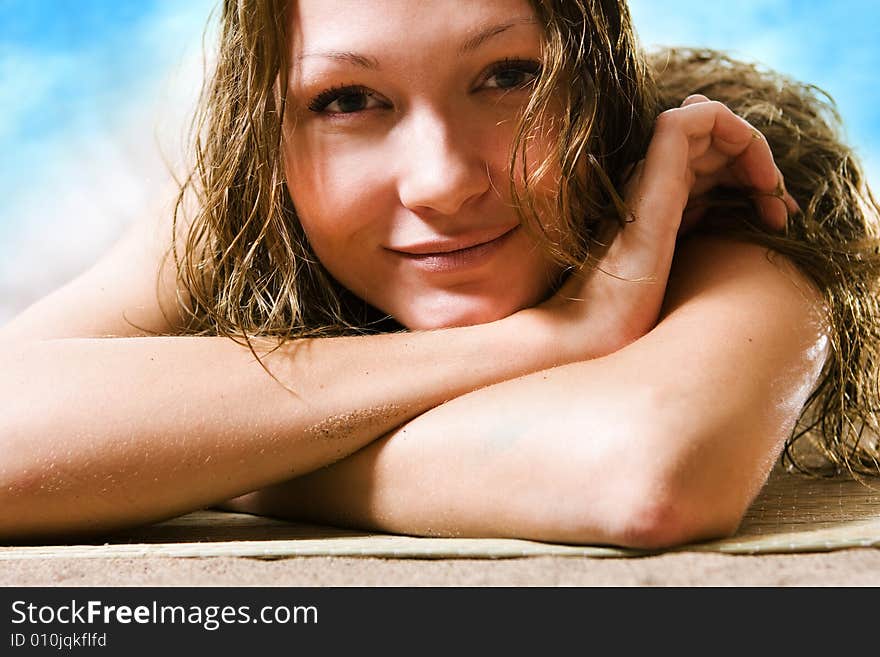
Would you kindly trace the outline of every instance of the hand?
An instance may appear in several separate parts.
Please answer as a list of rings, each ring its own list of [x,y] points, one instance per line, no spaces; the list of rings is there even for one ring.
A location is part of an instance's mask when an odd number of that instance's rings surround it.
[[[716,186],[740,187],[750,191],[759,214],[770,229],[785,230],[788,216],[801,211],[797,203],[785,189],[782,173],[776,166],[769,146],[764,136],[747,122],[734,114],[723,104],[713,102],[701,95],[690,95],[682,104],[681,108],[707,103],[696,111],[703,113],[701,121],[708,121],[713,117],[720,124],[712,126],[720,131],[716,140],[705,139],[701,142],[693,145],[691,168],[696,177],[691,187],[688,204],[684,212],[679,234],[686,232],[695,226],[704,215],[706,205],[701,202],[704,195]],[[745,129],[749,129],[753,141],[748,143],[743,141],[746,137]]]
[[[601,238],[608,247],[573,274],[552,298],[531,310],[548,322],[555,340],[572,360],[598,357],[611,353],[646,334],[656,323],[664,297],[677,236],[693,227],[704,215],[698,204],[687,205],[717,185],[740,186],[751,191],[761,218],[771,230],[784,230],[788,214],[799,210],[795,201],[784,189],[783,179],[764,136],[721,103],[696,95],[685,100],[681,107],[660,114],[645,159],[635,165],[624,190],[625,201],[631,212],[630,220]]]

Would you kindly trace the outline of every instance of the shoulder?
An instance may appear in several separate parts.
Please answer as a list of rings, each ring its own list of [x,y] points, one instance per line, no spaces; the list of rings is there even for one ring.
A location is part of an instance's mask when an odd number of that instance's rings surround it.
[[[790,433],[822,371],[827,356],[828,334],[821,297],[808,280],[788,259],[759,245],[717,237],[695,236],[684,241],[677,251],[660,319],[653,330],[619,354],[631,371],[641,372],[640,385],[647,385],[659,395],[658,412],[668,419],[671,434],[687,432],[687,426],[702,416],[701,424],[711,434],[723,435],[750,443],[768,441],[779,446]]]
[[[824,368],[828,342],[821,297],[792,261],[759,245],[717,237],[693,236],[681,244],[677,252],[660,321],[646,336],[612,356],[627,377],[622,393],[647,389],[651,412],[644,415],[644,432],[657,437],[650,458],[661,463],[664,484],[672,492],[673,508],[701,528],[715,528],[719,518],[725,521],[726,534],[733,530],[765,481],[775,459],[791,434]]]
[[[130,225],[118,241],[89,268],[62,286],[38,300],[0,329],[0,335],[9,340],[28,341],[44,339],[98,337],[130,337],[177,333],[183,322],[180,292],[174,257],[172,253],[172,217],[164,216],[143,218]],[[178,251],[186,245],[181,237],[174,241]]]
[[[710,309],[724,316],[735,314],[771,326],[786,328],[793,324],[814,326],[806,332],[813,333],[823,325],[824,307],[821,294],[807,277],[789,258],[762,245],[720,236],[694,235],[684,240],[678,245],[669,279],[661,322],[666,320],[676,313],[699,312]]]

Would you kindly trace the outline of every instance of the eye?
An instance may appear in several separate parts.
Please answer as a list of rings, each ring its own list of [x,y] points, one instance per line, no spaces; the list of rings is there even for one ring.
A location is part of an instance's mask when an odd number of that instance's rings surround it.
[[[482,88],[507,90],[523,89],[532,85],[540,74],[542,66],[539,62],[532,60],[505,60],[492,65],[487,73]]]
[[[322,92],[309,102],[308,107],[311,112],[330,114],[349,114],[385,106],[375,93],[364,87],[353,85],[330,88]]]

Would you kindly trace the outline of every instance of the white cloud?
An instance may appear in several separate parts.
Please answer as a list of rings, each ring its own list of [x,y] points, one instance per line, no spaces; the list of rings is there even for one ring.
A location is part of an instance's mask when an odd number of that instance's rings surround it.
[[[182,159],[182,140],[202,80],[201,33],[206,14],[198,15],[190,5],[167,2],[161,11],[140,26],[136,38],[147,52],[163,53],[153,59],[171,62],[168,70],[152,70],[145,80],[134,80],[129,95],[126,89],[115,90],[116,106],[102,110],[101,121],[71,119],[72,130],[48,130],[16,144],[23,161],[31,164],[20,178],[27,182],[20,188],[8,190],[0,220],[0,325],[34,301],[63,284],[95,262],[136,218],[169,211],[174,189],[163,156],[179,167]],[[7,49],[0,61],[5,80],[12,81],[0,93],[10,96],[7,106],[17,109],[6,125],[19,125],[44,101],[55,79],[77,69],[76,55],[59,56]],[[10,135],[0,133],[0,139],[10,140]]]

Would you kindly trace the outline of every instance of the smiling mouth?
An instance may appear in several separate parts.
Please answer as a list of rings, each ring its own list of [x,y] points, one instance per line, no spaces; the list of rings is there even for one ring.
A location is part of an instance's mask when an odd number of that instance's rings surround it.
[[[513,234],[519,229],[518,225],[497,237],[485,242],[462,248],[419,253],[394,250],[392,252],[428,272],[448,272],[459,271],[481,265],[505,245]]]
[[[388,248],[390,250],[405,256],[421,257],[424,256],[441,256],[453,254],[478,248],[504,238],[519,227],[515,226],[506,231],[489,239],[485,239],[481,242],[472,243],[465,246],[459,246],[464,240],[458,240],[458,245],[450,241],[445,244],[439,242],[419,244],[408,247],[400,248]]]

